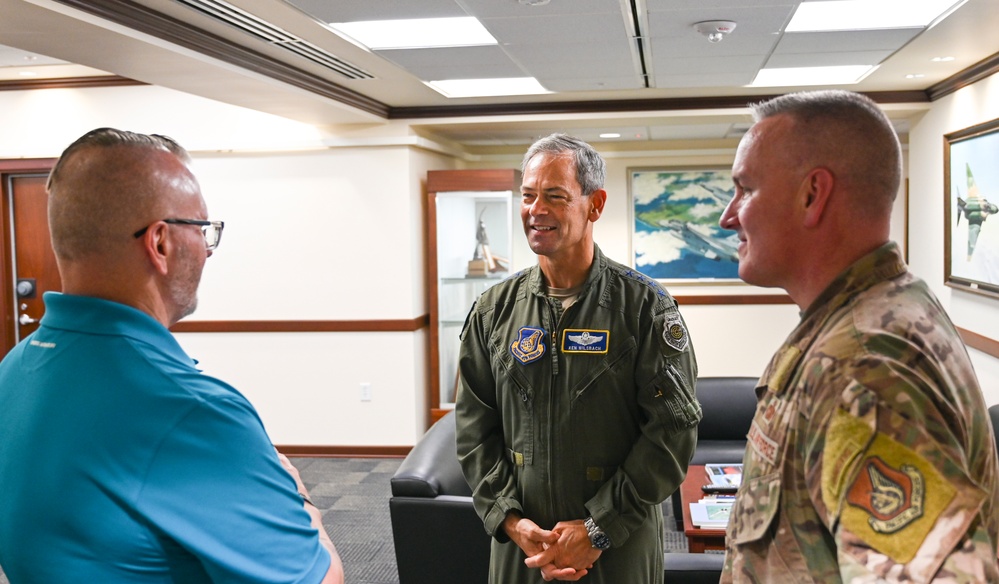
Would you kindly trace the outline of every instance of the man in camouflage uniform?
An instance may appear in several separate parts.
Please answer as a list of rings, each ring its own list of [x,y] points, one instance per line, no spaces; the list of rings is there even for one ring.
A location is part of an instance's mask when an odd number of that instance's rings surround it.
[[[728,527],[726,562],[721,582],[999,582],[996,557],[999,526],[999,467],[992,431],[976,376],[957,331],[926,284],[909,273],[896,244],[888,242],[890,212],[901,179],[901,148],[889,121],[873,102],[857,94],[840,90],[786,95],[753,107],[757,122],[741,141],[733,167],[736,194],[720,220],[723,227],[737,231],[740,239],[740,277],[751,284],[783,287],[802,310],[802,320],[773,358],[757,385],[759,404],[748,437],[743,478]]]

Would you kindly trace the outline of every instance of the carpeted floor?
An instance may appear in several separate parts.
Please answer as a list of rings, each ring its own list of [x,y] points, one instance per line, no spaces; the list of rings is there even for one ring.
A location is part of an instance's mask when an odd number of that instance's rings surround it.
[[[324,524],[344,563],[347,581],[351,584],[399,584],[395,558],[388,504],[390,496],[389,480],[401,463],[401,459],[335,458],[295,458],[291,461],[296,465],[317,507],[323,512]],[[668,501],[662,506],[666,516],[665,551],[687,552],[687,542],[683,532],[673,531],[672,507]],[[9,584],[7,579],[0,571],[0,584]]]

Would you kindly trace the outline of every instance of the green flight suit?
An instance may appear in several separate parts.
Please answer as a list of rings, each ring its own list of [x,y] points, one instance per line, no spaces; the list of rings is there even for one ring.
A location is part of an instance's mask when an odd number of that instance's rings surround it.
[[[485,291],[475,304],[463,329],[459,361],[460,381],[456,407],[458,457],[472,489],[475,507],[493,541],[489,581],[498,584],[542,582],[539,570],[525,568],[523,552],[509,540],[501,525],[508,512],[515,510],[547,530],[560,521],[581,520],[589,516],[609,535],[613,547],[603,553],[584,580],[593,583],[663,582],[663,527],[661,503],[680,486],[695,446],[700,410],[694,391],[697,369],[692,345],[674,299],[658,284],[636,271],[609,260],[595,247],[594,263],[576,302],[563,312],[560,300],[547,297],[540,268],[535,266]]]

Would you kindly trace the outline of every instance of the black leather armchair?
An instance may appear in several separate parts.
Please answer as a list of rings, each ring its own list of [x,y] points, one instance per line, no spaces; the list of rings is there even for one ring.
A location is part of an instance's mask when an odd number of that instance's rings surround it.
[[[488,579],[490,539],[473,507],[470,489],[461,471],[456,454],[454,413],[450,412],[434,424],[409,453],[391,480],[390,513],[400,584],[484,584]]]
[[[758,379],[751,377],[700,377],[696,384],[696,394],[702,408],[702,418],[698,426],[697,444],[690,465],[742,462],[747,442],[747,437],[757,404],[755,389]],[[671,498],[677,529],[682,530],[682,508],[678,490]]]
[[[453,411],[440,419],[418,442],[405,459],[391,480],[390,513],[400,584],[484,584],[488,579],[490,539],[472,505],[471,491],[462,474],[457,459],[455,440],[455,421]],[[698,441],[692,464],[741,461],[750,422],[755,411],[755,378],[698,378],[697,393],[705,415],[700,423]],[[697,554],[667,553],[665,557],[666,582],[683,583],[717,582],[723,558],[720,554]],[[681,518],[678,493],[673,497],[675,514]]]

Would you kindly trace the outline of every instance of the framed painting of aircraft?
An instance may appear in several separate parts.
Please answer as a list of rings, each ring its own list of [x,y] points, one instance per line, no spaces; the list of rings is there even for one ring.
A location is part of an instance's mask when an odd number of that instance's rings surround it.
[[[944,169],[945,185],[945,258],[945,284],[955,288],[999,298],[999,205],[999,137],[999,119],[988,122],[945,135]]]
[[[654,279],[693,283],[738,282],[738,239],[735,232],[722,229],[718,224],[722,213],[735,192],[729,169],[701,168],[663,169],[651,168],[628,168],[633,227],[632,238],[632,265],[643,274]]]

